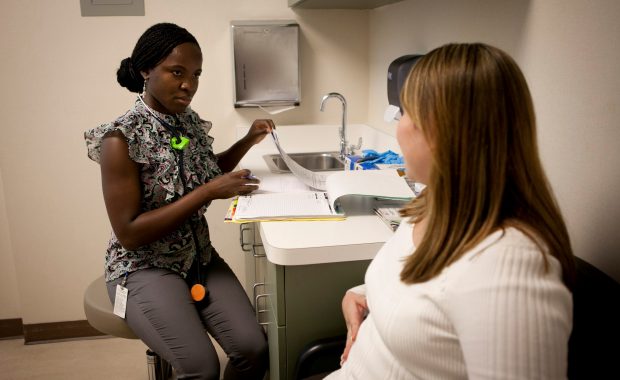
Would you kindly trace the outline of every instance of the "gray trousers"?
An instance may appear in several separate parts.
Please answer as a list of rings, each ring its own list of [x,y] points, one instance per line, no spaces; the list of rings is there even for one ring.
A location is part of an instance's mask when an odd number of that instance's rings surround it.
[[[186,280],[173,271],[155,268],[139,270],[128,275],[126,286],[128,293],[126,322],[136,335],[152,350],[173,366],[177,379],[219,379],[220,370],[219,359],[208,333],[215,338],[229,358],[224,374],[224,379],[262,379],[268,366],[268,351],[265,333],[256,320],[253,308],[243,288],[230,268],[214,250],[211,261],[206,267],[201,266],[201,274],[208,293],[203,301],[196,302],[191,299],[189,288],[196,282],[196,268],[191,269]],[[121,283],[122,278],[107,283],[108,293],[113,303],[115,297],[116,285]]]

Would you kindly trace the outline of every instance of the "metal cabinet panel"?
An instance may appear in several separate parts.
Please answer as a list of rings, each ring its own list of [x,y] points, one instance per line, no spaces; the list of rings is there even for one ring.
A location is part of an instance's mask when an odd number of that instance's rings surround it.
[[[289,7],[296,8],[319,9],[372,9],[389,4],[396,3],[404,0],[288,0]]]
[[[346,327],[341,312],[341,300],[345,292],[352,287],[363,283],[365,273],[370,260],[298,266],[281,266],[266,261],[266,287],[268,295],[269,318],[268,335],[278,334],[278,336],[269,336],[271,373],[277,372],[280,379],[292,379],[298,359],[306,345],[316,340],[346,334]],[[271,346],[272,342],[277,342],[277,347]]]
[[[144,0],[80,0],[81,17],[90,16],[145,16],[145,9]]]

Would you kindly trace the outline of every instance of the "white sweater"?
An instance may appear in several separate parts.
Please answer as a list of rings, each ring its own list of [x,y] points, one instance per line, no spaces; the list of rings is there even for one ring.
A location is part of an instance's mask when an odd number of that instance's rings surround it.
[[[572,295],[562,283],[560,263],[549,255],[549,271],[545,274],[542,254],[535,244],[521,232],[513,228],[493,233],[459,260],[443,270],[440,275],[423,284],[407,285],[400,281],[403,260],[414,251],[412,239],[413,225],[403,222],[393,237],[382,248],[369,266],[365,278],[365,285],[351,290],[366,293],[370,313],[361,326],[348,358],[341,369],[328,376],[328,380],[347,379],[373,380],[381,379],[565,379],[567,367],[567,345],[572,326]]]

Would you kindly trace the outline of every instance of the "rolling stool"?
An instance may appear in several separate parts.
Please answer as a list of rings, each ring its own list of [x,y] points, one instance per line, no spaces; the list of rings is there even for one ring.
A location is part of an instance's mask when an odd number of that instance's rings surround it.
[[[87,288],[84,295],[84,310],[89,324],[100,332],[117,337],[129,339],[139,339],[132,331],[123,319],[113,314],[113,306],[109,298],[104,278],[101,276],[92,282]],[[172,370],[171,366],[154,352],[147,348],[146,354],[147,360],[148,380],[163,380],[167,379],[171,376]]]

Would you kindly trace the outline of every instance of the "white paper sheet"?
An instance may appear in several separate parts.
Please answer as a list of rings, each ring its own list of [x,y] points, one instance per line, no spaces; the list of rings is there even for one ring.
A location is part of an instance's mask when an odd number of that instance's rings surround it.
[[[272,193],[297,192],[307,192],[312,191],[312,189],[300,181],[296,176],[286,175],[278,175],[274,176],[269,176],[260,179],[259,188],[251,194]]]
[[[326,190],[326,181],[328,174],[319,173],[311,171],[303,167],[296,162],[284,151],[279,142],[276,130],[274,128],[271,133],[274,142],[281,156],[288,167],[295,176],[306,185],[318,190],[322,191]]]
[[[327,184],[326,189],[331,198],[335,200],[344,195],[352,195],[371,196],[384,199],[410,199],[414,197],[414,193],[407,183],[404,178],[400,177],[397,171],[393,169],[387,169],[383,170],[365,170],[334,172],[330,180]]]
[[[294,219],[308,217],[332,217],[337,215],[332,208],[325,192],[309,192],[307,193],[288,193],[256,194],[249,196],[243,196],[239,197],[235,213],[235,219],[242,220],[263,219],[278,218],[283,219],[292,218]]]

